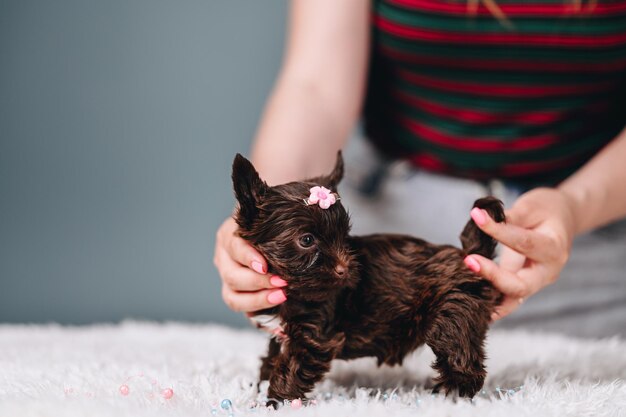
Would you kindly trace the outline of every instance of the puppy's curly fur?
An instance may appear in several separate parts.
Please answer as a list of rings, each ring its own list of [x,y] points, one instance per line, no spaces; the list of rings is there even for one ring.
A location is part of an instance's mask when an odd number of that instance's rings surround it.
[[[260,380],[269,380],[268,397],[277,400],[303,398],[328,371],[332,360],[375,356],[379,364],[400,365],[405,356],[425,342],[437,356],[432,366],[438,373],[434,391],[457,392],[461,396],[472,397],[481,389],[486,375],[484,365],[485,355],[483,345],[491,314],[502,299],[501,293],[466,267],[462,260],[470,252],[493,258],[496,241],[481,231],[470,219],[461,235],[463,250],[447,245],[435,245],[411,236],[384,234],[351,237],[349,216],[339,201],[326,210],[304,203],[311,187],[320,184],[334,191],[343,175],[343,160],[339,152],[335,168],[330,175],[271,187],[262,181],[251,163],[239,154],[235,157],[232,176],[238,207],[235,216],[240,236],[251,243],[267,260],[270,273],[278,275],[289,283],[285,288],[287,301],[272,309],[260,311],[258,315],[273,315],[281,324],[281,335],[270,339],[268,355],[262,359]],[[488,196],[476,201],[475,206],[484,209],[498,222],[504,221],[502,202]]]

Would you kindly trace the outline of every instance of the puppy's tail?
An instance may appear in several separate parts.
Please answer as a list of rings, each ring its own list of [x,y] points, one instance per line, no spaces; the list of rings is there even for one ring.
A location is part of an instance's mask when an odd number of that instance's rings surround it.
[[[461,243],[464,250],[467,254],[478,254],[490,259],[494,257],[497,241],[485,233],[470,219],[464,229],[460,236]],[[504,222],[505,218],[503,204],[499,199],[492,197],[487,197],[476,200],[473,207],[477,207],[486,211],[492,219],[498,222]]]

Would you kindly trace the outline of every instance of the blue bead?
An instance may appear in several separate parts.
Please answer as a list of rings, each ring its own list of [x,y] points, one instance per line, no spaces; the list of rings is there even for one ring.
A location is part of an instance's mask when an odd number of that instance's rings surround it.
[[[212,415],[216,415],[217,413],[217,409],[212,409],[211,412]]]
[[[231,408],[232,404],[232,403],[229,399],[225,399],[223,400],[222,400],[220,405],[222,409],[227,410]]]

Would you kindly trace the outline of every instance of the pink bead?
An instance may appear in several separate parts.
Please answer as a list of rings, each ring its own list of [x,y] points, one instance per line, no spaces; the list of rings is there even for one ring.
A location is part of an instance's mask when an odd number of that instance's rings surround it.
[[[171,388],[167,388],[163,390],[162,393],[163,398],[167,399],[168,400],[172,398],[174,394],[173,389]]]
[[[298,409],[302,407],[302,401],[299,399],[293,399],[295,400],[291,401],[291,408],[296,409]]]
[[[119,391],[121,395],[125,396],[129,395],[130,391],[129,387],[125,384],[124,384],[119,387]]]

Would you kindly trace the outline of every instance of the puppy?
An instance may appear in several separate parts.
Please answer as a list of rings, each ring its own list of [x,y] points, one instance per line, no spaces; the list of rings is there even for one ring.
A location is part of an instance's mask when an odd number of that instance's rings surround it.
[[[339,151],[334,170],[327,176],[270,187],[263,181],[251,163],[239,154],[234,159],[232,177],[238,207],[234,216],[239,228],[239,235],[259,251],[267,260],[270,273],[278,275],[289,283],[284,289],[288,300],[274,308],[256,312],[257,323],[275,335],[270,339],[268,354],[262,360],[259,380],[269,380],[268,396],[275,403],[305,397],[329,370],[333,359],[350,359],[369,356],[377,357],[378,364],[401,365],[404,357],[425,343],[437,355],[432,367],[438,372],[434,391],[455,392],[464,397],[473,397],[482,387],[486,376],[483,344],[491,315],[503,296],[491,283],[472,272],[463,262],[465,256],[472,252],[492,259],[496,243],[470,220],[461,234],[462,250],[449,245],[435,245],[411,236],[388,234],[350,236],[350,218],[334,191],[343,176],[343,160]],[[486,210],[498,223],[505,220],[501,201],[488,196],[476,201],[474,206]]]

